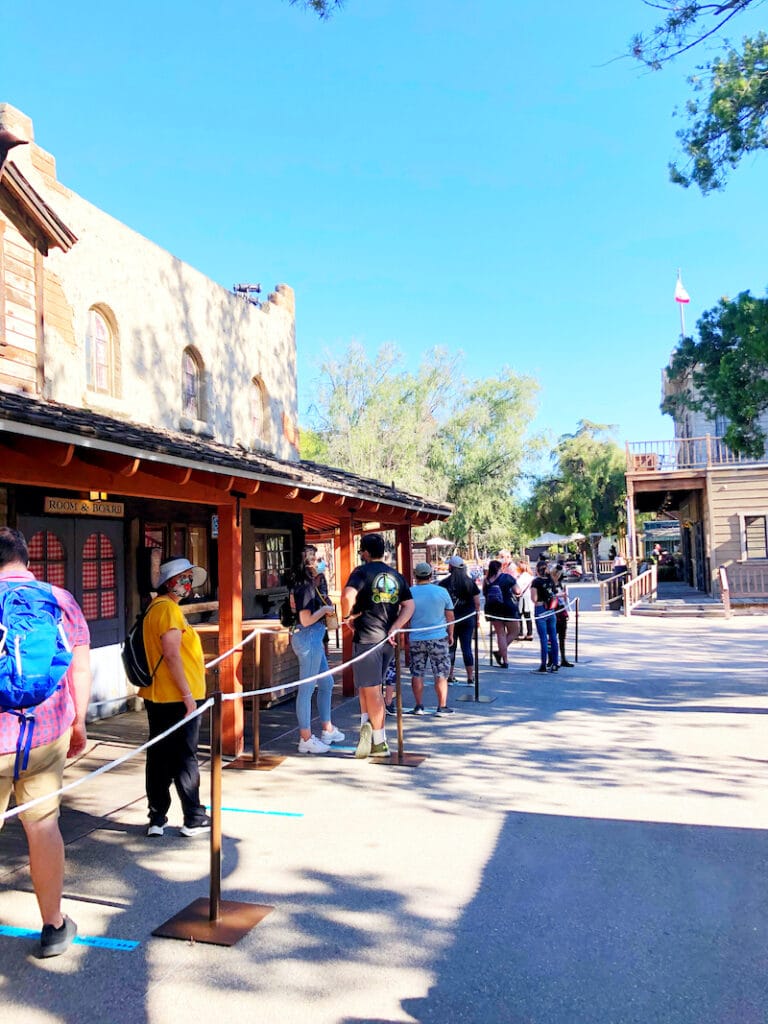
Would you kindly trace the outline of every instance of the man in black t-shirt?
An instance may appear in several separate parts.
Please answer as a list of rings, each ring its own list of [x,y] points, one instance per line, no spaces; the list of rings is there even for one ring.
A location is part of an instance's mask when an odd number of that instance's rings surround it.
[[[404,577],[382,561],[385,549],[384,538],[379,534],[368,534],[361,539],[360,554],[363,564],[353,570],[342,592],[341,600],[344,625],[353,630],[353,653],[355,657],[371,652],[353,665],[354,684],[358,692],[361,709],[361,730],[355,756],[361,758],[389,753],[384,725],[386,712],[381,688],[393,651],[393,635],[411,619],[414,607],[410,589]],[[389,638],[391,643],[376,647]]]

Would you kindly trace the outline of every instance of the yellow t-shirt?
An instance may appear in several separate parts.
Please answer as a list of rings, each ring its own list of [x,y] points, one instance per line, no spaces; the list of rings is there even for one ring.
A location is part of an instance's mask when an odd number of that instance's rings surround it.
[[[161,636],[173,628],[181,631],[181,656],[186,678],[193,696],[197,700],[204,699],[206,694],[204,660],[201,642],[197,633],[188,623],[180,607],[169,596],[161,595],[152,601],[146,614],[143,625],[143,637],[150,671],[160,662],[151,685],[142,689],[139,694],[145,699],[160,703],[181,702],[183,698],[178,687],[174,681],[164,659],[160,661],[162,653]]]

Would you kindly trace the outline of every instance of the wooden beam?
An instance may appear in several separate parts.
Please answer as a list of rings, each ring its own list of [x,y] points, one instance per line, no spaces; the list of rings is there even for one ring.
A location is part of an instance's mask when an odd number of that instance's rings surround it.
[[[293,500],[297,498],[299,494],[299,489],[300,488],[296,487],[291,489],[284,492],[283,497],[288,500]]]
[[[178,466],[147,460],[142,460],[141,468],[142,472],[148,475],[173,484],[176,486],[184,486],[188,484],[192,476],[193,470],[189,467]]]
[[[261,486],[261,481],[250,479],[242,479],[238,478],[236,481],[236,490],[241,491],[247,496],[251,496],[257,493]]]
[[[191,471],[191,479],[195,482],[207,487],[211,487],[218,491],[229,491],[234,488],[235,476],[216,473],[210,473],[200,470],[195,469]]]
[[[4,434],[2,441],[9,445],[13,444],[13,448],[18,452],[33,459],[61,468],[68,466],[72,462],[75,452],[75,445],[68,444],[37,438],[25,437],[16,437],[11,441],[10,436]]]
[[[218,557],[219,585],[219,653],[223,654],[242,639],[242,532],[232,505],[221,505],[217,508],[219,520]],[[223,734],[224,753],[229,756],[237,756],[242,752],[244,733],[244,712],[242,699],[224,703]],[[242,648],[221,662],[219,668],[220,690],[225,693],[242,693]]]
[[[309,498],[310,502],[314,504],[322,502],[325,500],[326,496],[325,492],[319,492],[313,496]]]
[[[332,505],[336,507],[343,507],[347,500],[346,496],[340,495],[335,498],[332,502]]]
[[[136,474],[141,464],[140,458],[122,454],[87,448],[79,448],[78,457],[84,462],[128,478]]]

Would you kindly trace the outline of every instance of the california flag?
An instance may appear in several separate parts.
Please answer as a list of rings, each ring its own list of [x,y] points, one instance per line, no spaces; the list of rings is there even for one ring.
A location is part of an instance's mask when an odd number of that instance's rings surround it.
[[[674,296],[676,302],[686,304],[690,302],[690,298],[682,283],[680,275],[678,275]]]

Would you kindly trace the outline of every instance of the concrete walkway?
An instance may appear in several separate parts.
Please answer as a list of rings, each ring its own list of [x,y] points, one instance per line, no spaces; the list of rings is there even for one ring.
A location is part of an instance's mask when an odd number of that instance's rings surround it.
[[[768,859],[766,618],[668,621],[583,613],[579,666],[553,675],[531,675],[538,661],[536,644],[516,644],[509,671],[482,668],[482,691],[497,697],[492,704],[460,704],[449,719],[410,718],[405,722],[407,749],[430,754],[415,770],[356,761],[348,755],[298,757],[290,712],[283,709],[285,730],[271,729],[270,749],[291,754],[275,772],[224,772],[224,899],[273,904],[275,911],[232,949],[150,937],[152,929],[208,890],[207,840],[184,840],[173,827],[162,840],[145,839],[142,759],[75,790],[62,817],[68,843],[66,908],[79,923],[81,935],[138,941],[132,952],[77,945],[64,957],[38,962],[30,939],[0,936],[3,1017],[18,1024],[186,1024],[190,1021],[335,1024],[402,1022],[496,1024],[764,1024],[768,1019]],[[15,822],[1,832],[0,923],[25,928],[39,927]],[[145,738],[144,715],[129,714],[94,728],[95,744],[70,774],[88,771]],[[356,704],[339,704],[334,717],[355,741]]]

